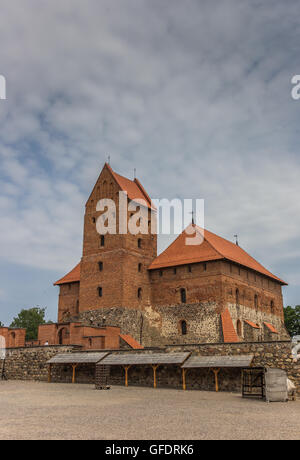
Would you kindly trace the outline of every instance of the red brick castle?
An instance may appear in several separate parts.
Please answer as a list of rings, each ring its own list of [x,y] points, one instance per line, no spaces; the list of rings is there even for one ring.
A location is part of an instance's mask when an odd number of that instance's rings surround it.
[[[96,205],[100,199],[109,198],[115,201],[117,228],[119,216],[118,196],[120,191],[127,192],[128,200],[144,199],[148,215],[149,229],[154,215],[151,200],[138,179],[132,181],[116,173],[106,163],[86,204],[84,222],[83,251],[80,263],[65,276],[54,284],[59,287],[58,324],[39,326],[39,344],[79,344],[91,349],[128,347],[135,348],[168,344],[264,341],[289,339],[283,320],[282,286],[287,284],[270,272],[237,245],[205,230],[203,243],[197,246],[185,244],[186,233],[182,233],[164,252],[157,256],[157,238],[155,234],[113,234],[99,235],[95,225],[101,213],[96,211]],[[194,232],[201,232],[200,228],[192,224]],[[132,214],[127,210],[129,219]]]

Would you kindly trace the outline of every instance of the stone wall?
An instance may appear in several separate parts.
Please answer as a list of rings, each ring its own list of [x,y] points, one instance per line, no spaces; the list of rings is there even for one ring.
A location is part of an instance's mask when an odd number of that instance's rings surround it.
[[[300,392],[300,363],[294,363],[292,359],[291,352],[292,346],[290,342],[270,342],[264,343],[258,342],[254,343],[232,344],[202,344],[174,346],[169,346],[164,349],[167,352],[185,352],[189,351],[196,355],[202,356],[213,355],[219,355],[223,356],[247,354],[254,354],[253,367],[265,367],[280,368],[286,371],[288,376],[296,385],[299,394]],[[186,376],[186,384],[188,390],[198,390],[215,391],[215,385],[214,374],[208,369],[188,369]],[[166,387],[179,389],[182,388],[182,374],[180,366],[175,366],[160,366],[157,371],[157,386],[162,388]],[[241,380],[242,374],[241,369],[221,369],[218,376],[219,388],[220,391],[226,391],[241,392]],[[128,378],[129,386],[144,386],[153,387],[153,369],[149,366],[133,366],[129,369]],[[124,371],[122,367],[117,366],[110,369],[109,383],[113,385],[124,385],[125,380]]]
[[[190,351],[195,355],[203,356],[214,355],[219,355],[224,356],[235,355],[254,354],[253,367],[267,367],[284,369],[287,373],[288,377],[295,383],[299,393],[300,391],[300,360],[296,363],[293,362],[291,351],[294,345],[290,342],[286,341],[280,342],[253,342],[249,343],[213,344],[178,345],[173,345],[166,347],[166,352]]]
[[[39,347],[17,348],[11,348],[6,351],[5,366],[5,374],[8,379],[15,380],[28,380],[47,381],[48,377],[48,368],[47,361],[57,354],[60,353],[68,353],[73,351],[80,350],[81,347],[67,346],[37,346]]]

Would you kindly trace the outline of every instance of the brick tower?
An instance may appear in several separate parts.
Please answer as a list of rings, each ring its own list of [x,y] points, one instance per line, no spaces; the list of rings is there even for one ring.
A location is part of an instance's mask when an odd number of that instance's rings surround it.
[[[119,234],[119,192],[127,192],[127,202],[134,200],[142,200],[146,203],[148,220],[148,225],[151,226],[151,200],[138,180],[132,181],[115,173],[109,165],[105,164],[101,173],[86,204],[84,222],[83,252],[81,261],[80,276],[79,313],[103,308],[118,307],[137,309],[143,309],[145,305],[150,304],[150,289],[149,274],[147,268],[156,256],[157,252],[157,236],[150,233],[133,235],[129,233]],[[108,199],[114,200],[116,207],[116,222],[117,234],[99,235],[96,226],[97,220],[103,213],[96,211],[96,206],[100,199]],[[128,220],[133,212],[126,210]]]

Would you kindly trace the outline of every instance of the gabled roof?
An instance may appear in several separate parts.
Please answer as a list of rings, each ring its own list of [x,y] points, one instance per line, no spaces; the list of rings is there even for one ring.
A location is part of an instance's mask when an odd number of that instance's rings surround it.
[[[226,308],[224,312],[221,313],[222,330],[223,332],[224,343],[230,343],[239,342],[239,340],[233,324],[231,316],[229,310]]]
[[[118,185],[122,191],[127,192],[128,198],[133,201],[138,199],[146,202],[148,208],[156,209],[151,203],[151,199],[138,179],[135,178],[134,181],[131,180],[114,172],[110,165],[106,162],[101,172],[99,177],[101,176],[103,169],[107,168]],[[91,194],[92,194],[97,184],[99,179],[98,179],[93,190]]]
[[[196,245],[186,245],[185,239],[192,236],[183,231],[173,243],[150,264],[149,269],[151,270],[160,268],[169,267],[208,261],[225,259],[251,269],[275,280],[284,285],[288,284],[274,275],[253,258],[239,246],[205,229],[203,229],[191,223],[185,231],[189,232],[194,228],[199,235],[204,237],[202,244]]]
[[[71,283],[80,281],[80,263],[75,267],[66,275],[62,278],[53,284],[55,285],[59,285]]]

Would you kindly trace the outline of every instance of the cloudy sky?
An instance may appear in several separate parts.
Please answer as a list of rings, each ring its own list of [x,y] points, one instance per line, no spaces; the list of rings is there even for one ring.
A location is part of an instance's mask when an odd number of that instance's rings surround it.
[[[300,73],[300,1],[180,0],[22,0],[0,0],[0,72],[7,80],[7,101],[0,101],[0,319],[7,324],[20,309],[38,305],[47,307],[48,318],[56,319],[57,289],[51,284],[80,261],[84,204],[109,153],[113,168],[122,175],[133,176],[133,168],[137,168],[137,174],[152,198],[205,198],[205,227],[231,240],[238,232],[241,245],[268,268],[291,284],[284,291],[285,304],[300,304],[300,211],[300,180],[299,129],[300,102],[291,98],[291,77]]]

